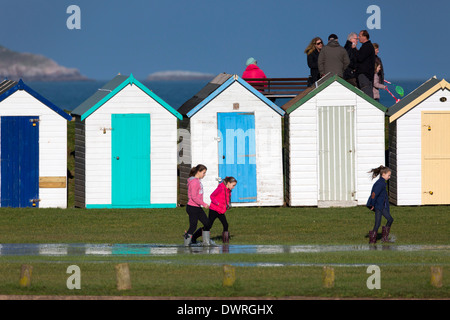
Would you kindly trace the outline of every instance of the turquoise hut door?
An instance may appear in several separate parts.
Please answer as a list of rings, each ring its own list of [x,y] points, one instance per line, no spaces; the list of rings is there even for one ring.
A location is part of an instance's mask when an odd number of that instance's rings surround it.
[[[257,186],[256,163],[255,130],[255,117],[253,113],[218,113],[219,148],[218,157],[219,155],[219,175],[222,179],[229,175],[235,177],[238,182],[232,193],[231,202],[240,203],[253,202],[257,202]]]
[[[112,114],[112,201],[112,207],[144,207],[150,204],[150,119],[150,114]]]

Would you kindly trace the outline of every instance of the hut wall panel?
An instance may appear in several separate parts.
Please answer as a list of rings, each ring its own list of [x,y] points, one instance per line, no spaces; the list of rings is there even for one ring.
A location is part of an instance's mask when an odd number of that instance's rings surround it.
[[[318,148],[317,143],[317,107],[324,106],[355,106],[356,132],[355,138],[356,152],[356,199],[360,205],[367,201],[373,182],[367,173],[370,169],[385,163],[384,130],[384,113],[351,91],[343,88],[341,84],[336,82],[331,84],[296,110],[289,115],[290,135],[290,171],[291,205],[310,205],[314,206],[318,204],[317,167]]]
[[[128,85],[86,119],[86,178],[87,204],[111,204],[111,129],[111,114],[138,113],[150,113],[151,147],[151,193],[150,198],[152,204],[163,203],[177,203],[177,197],[177,121],[176,117],[136,86]],[[164,176],[159,175],[160,171],[165,172]],[[105,135],[102,128],[107,128]]]
[[[380,110],[362,98],[357,95],[356,124],[356,168],[357,172],[356,181],[356,199],[359,205],[365,204],[370,194],[374,182],[368,173],[371,169],[385,164],[385,127],[384,129],[385,114]]]
[[[422,164],[421,157],[421,111],[449,111],[450,92],[447,90],[438,90],[438,91],[420,103],[418,105],[396,120],[397,124],[397,205],[421,205],[422,190],[421,169]],[[444,103],[439,100],[442,97],[446,97],[448,101]]]
[[[317,172],[317,120],[316,99],[313,98],[289,115],[290,136],[289,140],[290,144],[290,183],[291,193],[290,200],[292,206],[316,206],[318,197]]]
[[[240,203],[234,206],[283,205],[283,188],[281,118],[278,114],[257,97],[236,81],[192,117],[190,125],[191,133],[191,153],[193,166],[201,163],[207,166],[208,170],[206,177],[202,181],[205,196],[204,200],[209,202],[209,196],[217,186],[218,168],[218,140],[217,116],[217,112],[253,112],[255,116],[256,168],[257,166],[257,202],[244,204]],[[239,110],[233,110],[233,103],[239,103]]]
[[[39,176],[67,176],[67,120],[62,117],[25,91],[19,90],[1,102],[0,116],[39,116]],[[65,188],[40,188],[39,191],[40,202],[38,207],[54,207],[67,208],[67,187]],[[56,196],[49,197],[53,191]]]

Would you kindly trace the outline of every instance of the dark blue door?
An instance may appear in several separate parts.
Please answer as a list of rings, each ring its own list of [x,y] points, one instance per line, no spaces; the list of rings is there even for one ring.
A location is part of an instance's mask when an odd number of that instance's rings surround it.
[[[220,137],[219,146],[219,174],[222,179],[228,176],[232,176],[236,178],[238,182],[232,193],[231,202],[257,202],[257,196],[256,156],[255,137],[255,118],[253,113],[218,113],[218,129]]]
[[[38,206],[38,202],[32,203],[39,198],[39,126],[38,117],[18,116],[1,117],[1,195],[1,207],[27,207]]]

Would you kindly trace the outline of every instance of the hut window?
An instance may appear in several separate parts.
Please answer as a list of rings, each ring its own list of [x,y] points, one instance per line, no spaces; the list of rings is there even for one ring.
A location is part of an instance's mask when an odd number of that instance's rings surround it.
[[[233,110],[239,110],[239,103],[233,103]]]
[[[441,97],[440,100],[442,102],[446,102],[447,100],[447,98],[445,97]]]

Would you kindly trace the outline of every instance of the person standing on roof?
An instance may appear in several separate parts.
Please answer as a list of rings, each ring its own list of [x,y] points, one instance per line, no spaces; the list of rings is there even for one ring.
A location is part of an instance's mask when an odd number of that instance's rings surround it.
[[[328,43],[321,51],[318,58],[319,73],[323,76],[330,72],[339,76],[343,78],[344,71],[348,66],[350,64],[350,60],[347,51],[339,44],[337,35],[331,34],[328,38]]]

